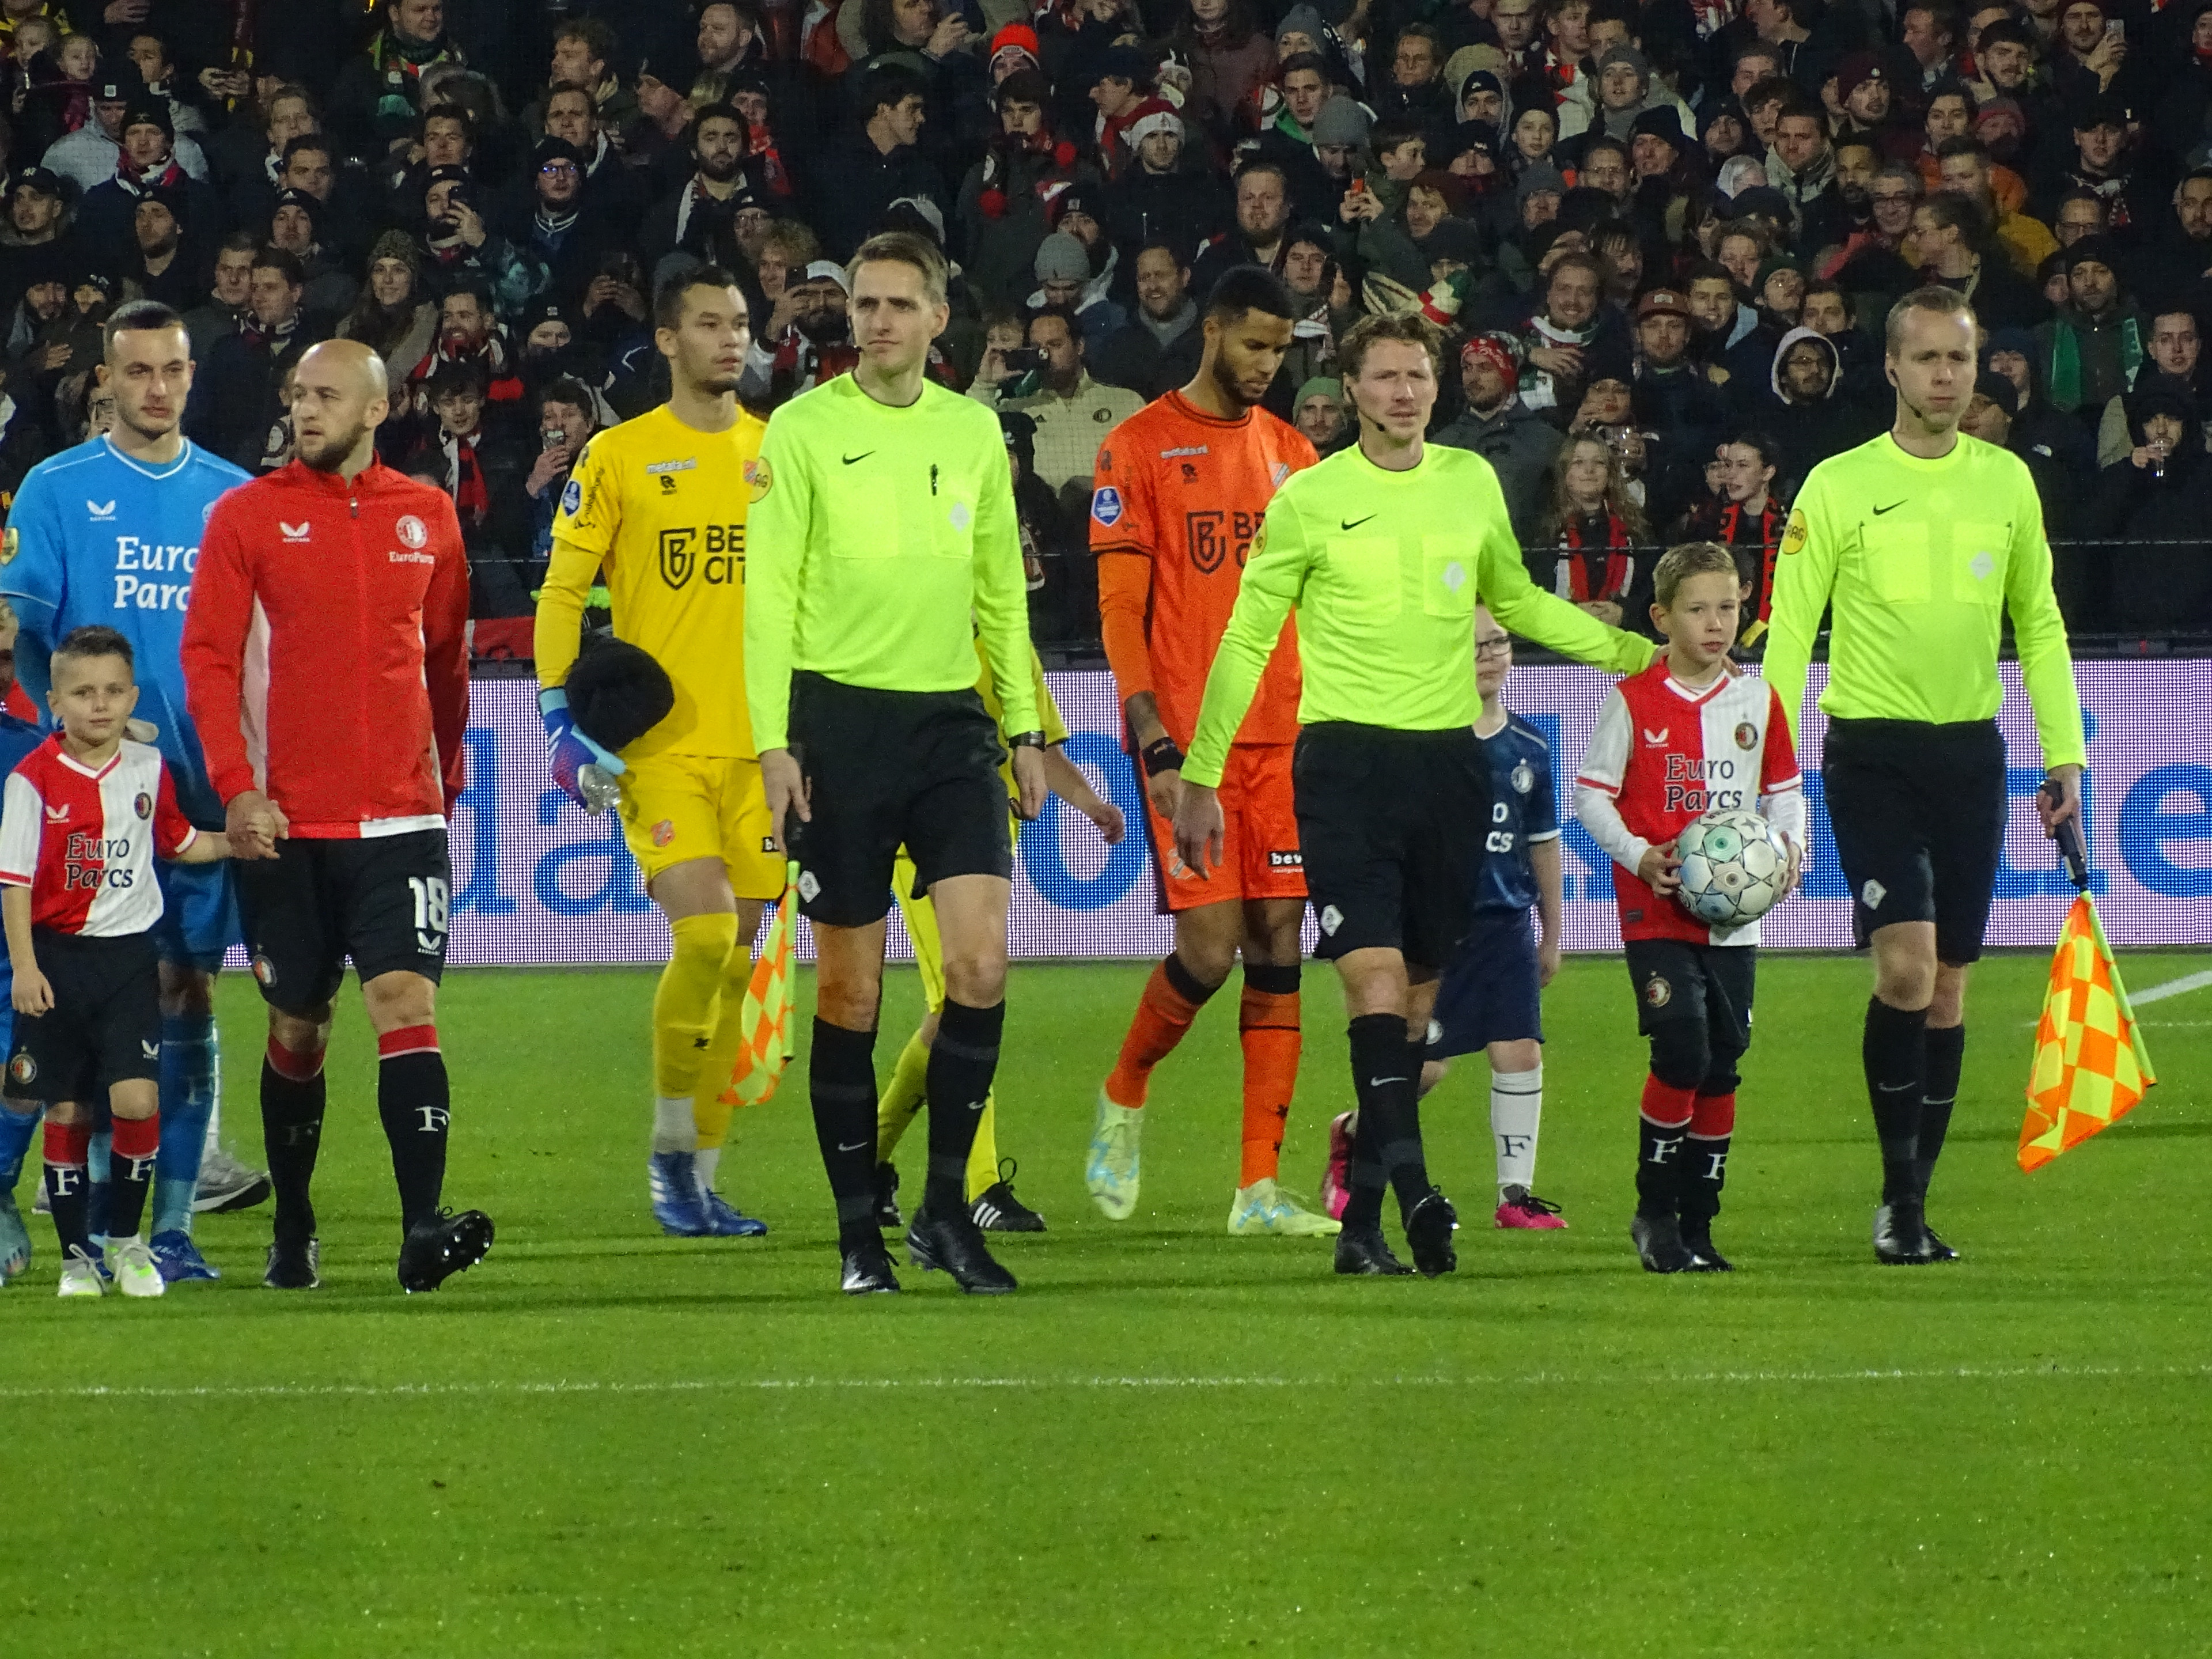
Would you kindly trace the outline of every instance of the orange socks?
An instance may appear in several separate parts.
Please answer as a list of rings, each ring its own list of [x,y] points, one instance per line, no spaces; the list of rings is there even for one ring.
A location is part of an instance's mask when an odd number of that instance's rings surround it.
[[[1133,1109],[1145,1105],[1151,1072],[1182,1040],[1199,1010],[1217,988],[1200,985],[1172,953],[1151,974],[1123,1042],[1117,1062],[1104,1085],[1106,1097],[1116,1105]]]
[[[1241,1188],[1277,1176],[1280,1146],[1296,1081],[1301,1048],[1297,966],[1246,963],[1239,1014],[1243,1065],[1242,1146],[1238,1184]]]

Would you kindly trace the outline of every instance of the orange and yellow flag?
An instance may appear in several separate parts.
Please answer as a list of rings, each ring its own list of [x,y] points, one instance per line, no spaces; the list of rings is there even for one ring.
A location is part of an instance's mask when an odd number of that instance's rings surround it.
[[[774,1096],[793,1050],[793,934],[798,869],[794,862],[787,866],[787,882],[750,980],[743,1008],[743,1036],[729,1082],[719,1097],[723,1103],[739,1106],[763,1104]]]
[[[2093,902],[2085,892],[2074,902],[2054,955],[2046,1000],[2037,1031],[2034,1057],[2018,1153],[2022,1170],[2033,1171],[2115,1121],[2140,1101],[2156,1078]]]

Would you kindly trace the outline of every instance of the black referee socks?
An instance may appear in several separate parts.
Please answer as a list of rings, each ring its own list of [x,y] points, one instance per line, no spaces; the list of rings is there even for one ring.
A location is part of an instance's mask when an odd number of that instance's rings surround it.
[[[1926,1010],[1899,1010],[1870,997],[1863,1037],[1863,1061],[1884,1167],[1883,1203],[1916,1197],[1920,1185],[1917,1164],[1926,1069]]]
[[[993,1086],[1005,1016],[1004,1000],[988,1008],[975,1008],[947,998],[941,1011],[938,1033],[931,1049],[926,1075],[929,1161],[924,1200],[934,1215],[965,1214],[965,1170],[981,1114]]]
[[[878,1098],[872,1058],[876,1031],[853,1031],[815,1017],[809,1065],[809,1093],[820,1151],[836,1203],[842,1245],[878,1237],[874,1221],[874,1182]]]
[[[1422,1054],[1408,1038],[1407,1021],[1401,1015],[1374,1014],[1353,1018],[1348,1027],[1355,1095],[1360,1112],[1348,1201],[1342,1218],[1346,1226],[1379,1225],[1384,1184],[1395,1186],[1402,1212],[1431,1190],[1425,1171],[1418,1115],[1419,1084]]]
[[[1964,1024],[1956,1027],[1928,1029],[1925,1036],[1925,1064],[1921,1111],[1916,1152],[1916,1173],[1919,1191],[1924,1199],[1946,1139],[1960,1085],[1965,1043]]]

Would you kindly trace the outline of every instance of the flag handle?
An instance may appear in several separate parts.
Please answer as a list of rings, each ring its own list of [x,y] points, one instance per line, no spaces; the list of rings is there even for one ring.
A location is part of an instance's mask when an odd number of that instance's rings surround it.
[[[2077,817],[2059,825],[2055,839],[2069,879],[2077,890],[2087,891],[2089,883],[2088,860]],[[2039,791],[2039,795],[2046,805],[2055,809],[2060,800],[2060,793],[2055,783],[2046,781]]]

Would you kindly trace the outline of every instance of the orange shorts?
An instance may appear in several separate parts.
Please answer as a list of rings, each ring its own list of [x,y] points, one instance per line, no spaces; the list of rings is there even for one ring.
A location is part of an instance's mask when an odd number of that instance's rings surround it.
[[[1146,795],[1146,812],[1159,879],[1161,912],[1172,914],[1229,900],[1304,899],[1306,892],[1294,807],[1291,744],[1232,746],[1218,793],[1225,823],[1222,860],[1207,879],[1186,866],[1176,851],[1172,822],[1159,813]]]

